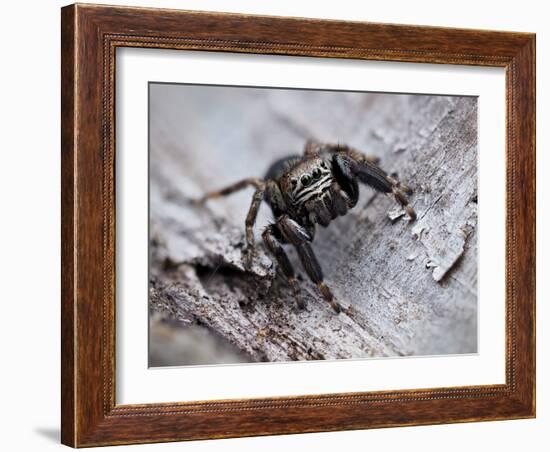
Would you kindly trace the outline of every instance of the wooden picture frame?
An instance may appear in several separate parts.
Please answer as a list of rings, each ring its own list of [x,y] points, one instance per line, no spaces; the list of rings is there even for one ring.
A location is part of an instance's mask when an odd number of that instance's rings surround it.
[[[326,431],[491,420],[529,418],[535,416],[535,38],[533,34],[289,18],[75,4],[62,8],[62,369],[62,443],[75,447]],[[119,46],[303,56],[504,67],[506,74],[506,384],[499,385],[334,394],[309,396],[135,405],[115,404],[115,128],[114,119],[115,51]]]

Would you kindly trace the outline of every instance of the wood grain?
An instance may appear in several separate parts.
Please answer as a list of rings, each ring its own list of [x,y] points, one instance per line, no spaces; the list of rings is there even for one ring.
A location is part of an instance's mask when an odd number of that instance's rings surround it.
[[[76,299],[74,292],[75,286],[75,264],[74,255],[76,247],[75,238],[75,207],[74,203],[75,173],[74,169],[75,151],[75,117],[76,113],[75,104],[75,60],[74,55],[76,44],[75,39],[75,17],[73,8],[64,8],[62,12],[62,21],[61,38],[62,42],[61,59],[62,82],[61,89],[62,93],[61,104],[62,115],[61,146],[61,239],[62,272],[61,297],[61,388],[62,392],[61,409],[63,416],[63,426],[61,430],[61,441],[65,444],[74,444],[76,413],[74,408],[76,402],[75,371],[75,351],[76,335],[75,322],[76,310],[74,306]]]
[[[78,447],[99,445],[273,434],[533,417],[535,413],[535,75],[535,38],[533,34],[252,16],[83,5],[73,5],[62,9],[62,416],[62,443]],[[263,399],[119,406],[115,402],[114,318],[115,308],[114,226],[115,222],[114,125],[114,79],[115,49],[122,46],[239,52],[451,64],[484,65],[506,67],[507,134],[506,337],[506,385]]]
[[[150,86],[150,245],[152,280],[151,307],[169,319],[180,320],[182,337],[191,325],[202,325],[233,344],[253,361],[279,361],[477,353],[477,98],[469,97],[256,89],[168,84],[154,84]],[[344,308],[344,314],[335,316],[331,307],[319,297],[315,286],[308,281],[295,254],[288,251],[301,278],[301,295],[308,307],[299,312],[292,291],[279,282],[273,288],[274,271],[271,259],[261,244],[261,230],[273,220],[266,204],[256,224],[258,258],[247,272],[243,258],[244,222],[253,191],[249,189],[198,208],[188,200],[245,177],[263,175],[271,162],[302,150],[306,139],[311,138],[329,142],[342,140],[381,159],[380,164],[415,190],[410,200],[418,215],[417,222],[408,221],[404,211],[393,199],[362,187],[359,206],[324,228],[318,227],[313,245],[329,285]],[[164,365],[183,364],[169,361]]]

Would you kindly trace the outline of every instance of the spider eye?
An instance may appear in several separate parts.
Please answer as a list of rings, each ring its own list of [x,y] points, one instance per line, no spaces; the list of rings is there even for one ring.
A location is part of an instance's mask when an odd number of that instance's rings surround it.
[[[312,175],[314,179],[319,179],[321,176],[321,170],[318,168],[317,168],[313,170]]]
[[[291,182],[292,188],[295,188],[297,185],[297,181],[298,183],[297,179],[292,179]]]
[[[325,161],[323,161],[322,160],[321,165],[324,169],[327,169],[327,166]]]
[[[307,175],[303,175],[301,178],[301,182],[303,186],[308,186],[311,182],[312,181],[311,176]]]

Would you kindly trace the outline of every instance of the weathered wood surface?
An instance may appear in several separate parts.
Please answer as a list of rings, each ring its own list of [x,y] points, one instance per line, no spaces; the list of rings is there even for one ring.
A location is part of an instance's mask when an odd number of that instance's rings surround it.
[[[254,361],[272,361],[461,353],[477,352],[477,104],[475,98],[341,93],[306,91],[228,89],[170,85],[150,85],[150,235],[151,255],[150,308],[187,325],[202,325],[230,343]],[[195,208],[188,200],[244,177],[262,176],[272,160],[301,150],[307,138],[333,142],[345,142],[381,159],[381,166],[415,189],[411,201],[419,219],[411,224],[392,199],[363,187],[359,203],[349,214],[334,221],[327,229],[319,228],[313,247],[324,269],[326,281],[346,310],[337,316],[304,275],[300,282],[307,309],[298,311],[289,289],[281,282],[274,283],[274,268],[258,236],[271,217],[267,205],[262,206],[257,225],[258,257],[249,271],[243,267],[244,221],[253,190],[249,190]],[[293,251],[289,251],[298,271],[303,275]]]

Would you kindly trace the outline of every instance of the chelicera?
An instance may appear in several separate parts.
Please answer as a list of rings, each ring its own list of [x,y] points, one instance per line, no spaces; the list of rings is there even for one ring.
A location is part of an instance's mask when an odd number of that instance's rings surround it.
[[[316,284],[322,296],[336,312],[341,312],[341,307],[323,280],[323,272],[310,244],[314,240],[316,224],[326,227],[335,217],[344,215],[357,204],[359,196],[359,181],[380,192],[390,194],[406,211],[411,221],[417,217],[406,196],[412,193],[410,189],[388,174],[377,165],[377,159],[366,155],[349,146],[340,144],[325,144],[308,141],[301,156],[289,156],[276,161],[269,168],[264,178],[247,178],[218,191],[207,193],[198,202],[204,202],[209,199],[228,195],[249,186],[256,187],[245,223],[247,246],[246,250],[249,260],[254,252],[254,237],[253,228],[261,202],[266,201],[272,210],[275,221],[266,227],[262,235],[265,246],[276,260],[280,270],[286,278],[295,295],[298,306],[304,309],[304,303],[300,296],[298,284],[293,267],[283,247],[286,244],[294,246],[305,271],[310,279]]]

